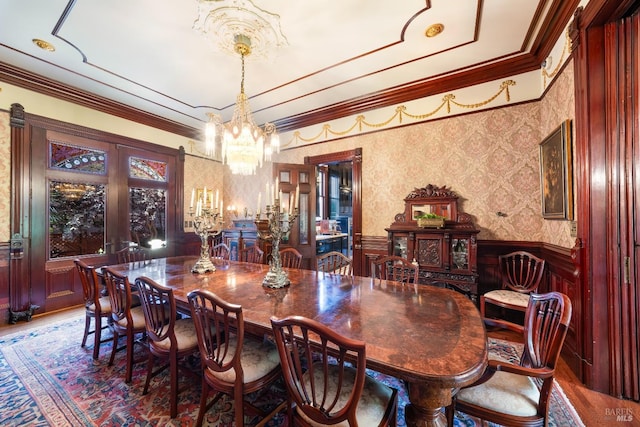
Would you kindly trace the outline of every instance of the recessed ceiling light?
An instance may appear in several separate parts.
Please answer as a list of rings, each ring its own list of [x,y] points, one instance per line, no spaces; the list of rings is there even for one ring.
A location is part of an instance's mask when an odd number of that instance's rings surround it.
[[[425,30],[425,36],[430,38],[438,35],[443,32],[444,28],[443,24],[438,23],[430,26]]]
[[[43,40],[35,38],[31,40],[35,45],[44,50],[50,51],[51,52],[55,51],[55,47],[50,43],[44,40]]]

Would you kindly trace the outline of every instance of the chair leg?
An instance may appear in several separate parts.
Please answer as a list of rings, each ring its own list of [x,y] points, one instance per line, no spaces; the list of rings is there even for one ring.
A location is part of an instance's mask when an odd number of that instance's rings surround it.
[[[177,355],[173,354],[170,357],[170,398],[171,412],[170,416],[173,420],[177,415],[178,376],[178,370]]]
[[[111,366],[113,365],[115,357],[115,355],[117,351],[119,336],[118,332],[114,329],[113,330],[113,341],[111,354],[108,365]]]
[[[209,391],[209,387],[203,375],[202,381],[200,405],[196,425],[196,427],[202,427],[204,416],[207,410],[207,402]]]
[[[150,384],[150,381],[152,376],[152,372],[154,361],[154,356],[150,351],[149,353],[147,365],[147,374],[144,387],[143,390],[143,395],[145,395],[148,393],[148,389]]]
[[[133,331],[128,331],[126,339],[127,343],[126,344],[126,370],[125,383],[131,383],[132,379],[133,362],[134,350],[134,336]]]
[[[99,359],[99,353],[101,341],[102,323],[102,316],[95,315],[94,319],[95,327],[94,336],[94,340],[93,359]]]
[[[84,333],[81,345],[84,348],[86,345],[86,341],[90,331],[91,317],[87,313],[85,319],[85,324]]]
[[[234,394],[235,416],[235,426],[244,426],[244,399],[242,387],[235,386],[234,389]]]

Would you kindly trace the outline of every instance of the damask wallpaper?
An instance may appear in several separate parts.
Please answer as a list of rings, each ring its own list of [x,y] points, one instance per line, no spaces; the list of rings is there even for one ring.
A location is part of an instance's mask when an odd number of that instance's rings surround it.
[[[573,64],[569,62],[544,95],[541,100],[411,125],[283,151],[273,157],[275,162],[302,163],[304,157],[347,150],[361,147],[363,151],[363,234],[367,236],[386,236],[385,228],[392,222],[395,215],[403,210],[403,198],[415,188],[431,184],[448,187],[459,195],[461,209],[471,215],[480,231],[479,238],[532,241],[540,241],[564,247],[573,247],[569,221],[543,220],[541,214],[539,158],[539,142],[564,120],[574,118]],[[259,192],[264,190],[264,184],[271,179],[271,168],[267,164],[253,177],[235,177],[220,163],[188,155],[185,162],[185,195],[189,195],[193,188],[220,188],[225,207],[234,206],[241,212],[244,207],[255,212]],[[10,133],[8,112],[0,112],[0,202],[0,241],[8,241],[10,232]],[[185,197],[185,212],[188,212],[189,197]]]
[[[386,236],[385,228],[404,207],[403,198],[415,188],[431,184],[448,187],[460,196],[460,209],[473,216],[476,226],[481,230],[478,239],[540,241],[564,247],[573,247],[569,221],[543,220],[541,213],[539,142],[565,119],[574,119],[573,74],[570,62],[541,100],[356,136],[330,142],[286,150],[277,155],[274,161],[285,163],[302,163],[305,156],[312,156],[362,147],[363,153],[363,236]],[[225,169],[225,194],[238,206],[253,207],[265,180],[271,179],[270,168],[263,168],[256,178],[234,178]]]

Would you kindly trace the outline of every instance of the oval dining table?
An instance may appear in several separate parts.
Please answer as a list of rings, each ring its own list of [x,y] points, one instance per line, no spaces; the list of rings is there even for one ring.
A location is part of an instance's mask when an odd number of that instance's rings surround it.
[[[146,262],[111,265],[113,269],[128,276],[132,284],[137,277],[146,276],[160,284],[172,288],[178,307],[189,314],[187,295],[194,289],[208,289],[227,301],[242,305],[246,332],[258,334],[271,334],[270,316],[280,317],[299,315],[317,320],[343,335],[366,342],[367,368],[401,379],[407,383],[409,402],[405,408],[406,423],[410,426],[446,426],[446,419],[441,408],[450,405],[453,391],[473,382],[481,376],[486,367],[488,354],[486,332],[479,311],[469,299],[455,291],[428,285],[409,285],[366,277],[344,276],[301,269],[285,269],[291,282],[289,286],[279,289],[266,288],[261,284],[270,266],[262,264],[215,260],[216,271],[204,274],[195,274],[190,271],[199,258],[193,255],[155,259]]]

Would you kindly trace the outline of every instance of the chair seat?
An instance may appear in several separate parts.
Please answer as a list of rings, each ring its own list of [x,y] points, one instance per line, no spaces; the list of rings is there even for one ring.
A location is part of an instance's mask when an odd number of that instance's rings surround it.
[[[275,369],[280,365],[279,355],[276,347],[267,342],[259,341],[255,339],[245,338],[242,349],[241,360],[245,383],[256,381]],[[230,369],[223,372],[217,372],[207,368],[207,374],[225,382],[231,383],[235,382],[235,369]],[[230,343],[227,355],[224,359],[224,363],[230,361],[235,353],[236,343]]]
[[[477,386],[463,389],[457,394],[457,401],[478,406],[489,409],[493,411],[516,416],[536,416],[538,403],[540,398],[540,393],[538,388],[531,378],[526,376],[500,371],[495,373],[491,379],[484,383]]]
[[[488,292],[484,295],[485,301],[487,299],[501,303],[508,304],[514,306],[522,307],[523,311],[525,310],[528,304],[530,295],[526,293],[522,293],[513,291],[500,289],[501,290],[495,290]]]
[[[130,309],[133,324],[132,327],[133,330],[145,330],[145,320],[143,311],[142,306],[137,306]],[[128,319],[124,318],[114,322],[117,325],[122,328],[127,328],[127,320]]]
[[[104,296],[99,298],[101,313],[103,316],[108,315],[111,313],[111,306],[110,299],[108,296]],[[95,304],[91,304],[86,307],[88,311],[93,312],[95,312]]]
[[[393,390],[384,384],[366,375],[363,391],[358,403],[356,414],[359,426],[375,426],[379,425],[384,416],[386,409],[393,394]],[[320,363],[317,369],[314,369],[314,373],[316,386],[316,392],[320,398],[324,392],[322,386],[324,379],[324,375],[322,371],[322,366]],[[343,388],[340,396],[338,400],[337,407],[343,407],[349,398],[353,386],[348,386]],[[351,368],[345,368],[343,381],[347,384],[353,384],[356,374],[356,370]],[[310,425],[318,427],[325,426],[310,419],[300,408],[296,407],[297,414],[305,420]],[[337,382],[339,369],[334,366],[330,366],[330,378]],[[336,385],[334,381],[328,385],[329,393],[326,394],[330,396],[335,393]],[[345,427],[349,425],[347,419],[343,422],[334,426]],[[305,379],[309,384],[309,379],[307,374],[305,374]]]
[[[175,333],[178,352],[193,348],[197,348],[198,345],[196,331],[195,327],[191,318],[183,318],[185,319],[180,319],[175,322]],[[151,343],[156,347],[168,351],[170,350],[171,343],[169,338],[163,339],[165,340]]]

